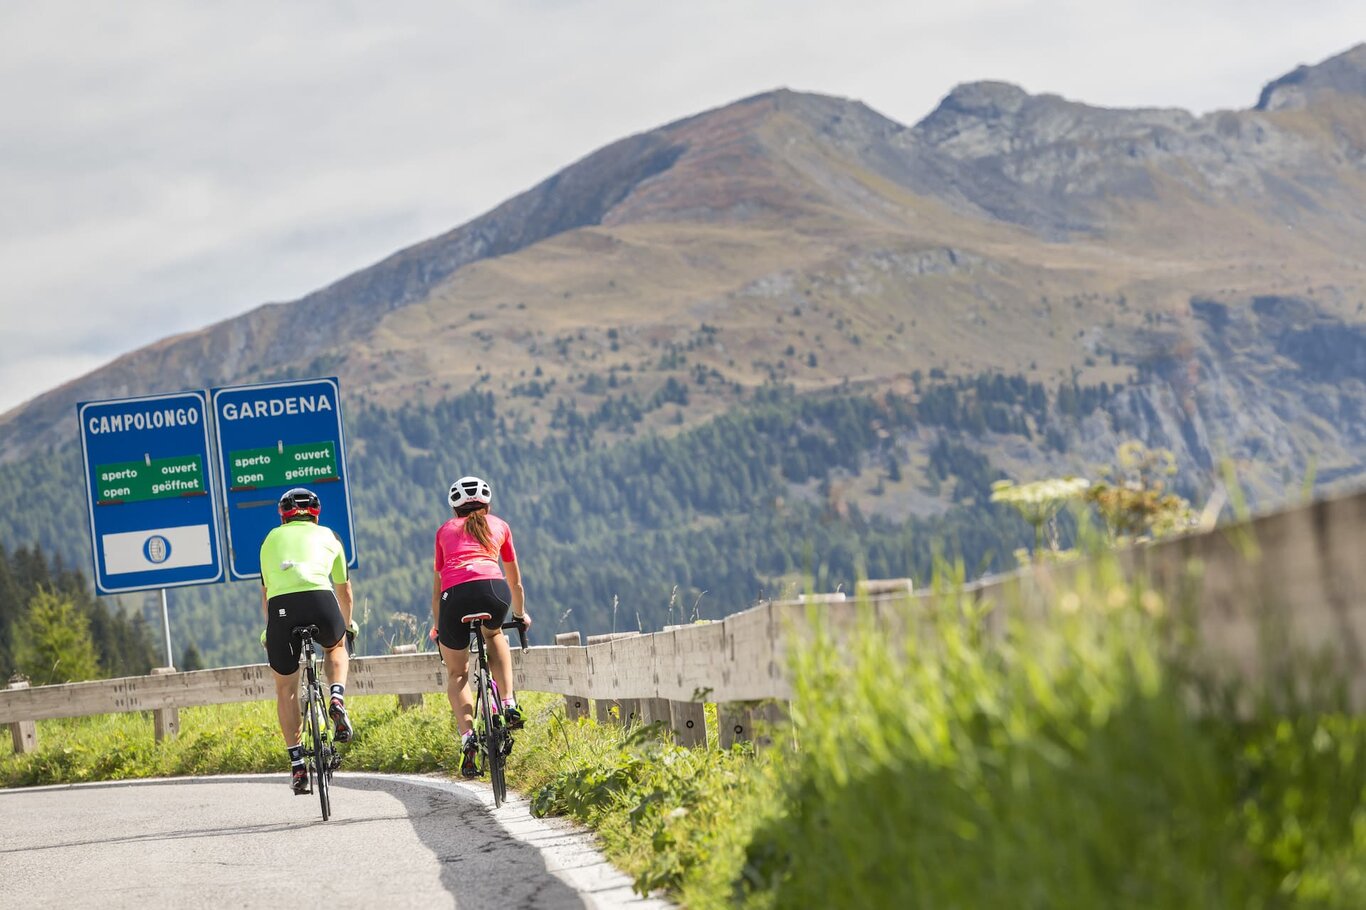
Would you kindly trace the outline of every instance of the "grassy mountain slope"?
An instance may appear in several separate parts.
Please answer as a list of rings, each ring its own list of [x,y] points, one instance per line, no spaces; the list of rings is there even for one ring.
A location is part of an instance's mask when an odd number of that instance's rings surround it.
[[[38,542],[84,565],[74,401],[291,376],[339,374],[350,413],[361,547],[378,616],[423,611],[428,582],[420,558],[450,476],[478,469],[494,477],[547,601],[592,632],[613,626],[613,597],[657,625],[670,603],[708,590],[722,612],[741,607],[804,569],[847,583],[856,571],[922,572],[935,546],[962,552],[974,566],[1002,565],[1020,530],[984,506],[981,491],[1002,470],[1021,477],[1091,470],[1130,435],[1177,451],[1188,493],[1206,493],[1220,458],[1234,459],[1255,499],[1274,502],[1308,475],[1343,485],[1366,477],[1366,261],[1366,99],[1355,74],[1366,72],[1366,45],[1270,84],[1257,109],[1196,116],[1173,110],[1106,111],[994,82],[957,86],[925,121],[907,128],[856,102],[778,90],[613,143],[477,219],[290,304],[276,304],[146,347],[0,417],[0,523],[6,543]],[[183,592],[185,626],[211,658],[249,657],[240,644],[253,615],[249,585]],[[850,420],[816,433],[833,409]],[[880,410],[891,399],[906,402],[895,419]]]

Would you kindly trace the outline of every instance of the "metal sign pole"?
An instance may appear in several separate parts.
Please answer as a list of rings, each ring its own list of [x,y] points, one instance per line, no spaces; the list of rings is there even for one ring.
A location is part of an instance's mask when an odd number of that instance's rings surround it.
[[[160,595],[163,624],[165,639],[166,661],[165,665],[168,669],[173,667],[171,639],[169,623],[167,588],[160,588]]]

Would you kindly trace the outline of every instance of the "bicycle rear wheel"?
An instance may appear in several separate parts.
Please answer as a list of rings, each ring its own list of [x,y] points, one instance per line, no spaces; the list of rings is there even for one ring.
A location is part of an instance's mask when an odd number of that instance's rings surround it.
[[[327,821],[330,816],[330,795],[329,790],[330,768],[330,758],[325,741],[326,731],[320,692],[315,685],[310,687],[308,719],[310,746],[311,770],[319,798],[323,821]]]
[[[482,745],[485,767],[488,771],[494,794],[495,808],[500,807],[505,797],[505,784],[503,772],[503,760],[501,730],[496,724],[493,704],[492,683],[487,669],[481,669],[479,676],[479,718],[483,728]]]
[[[501,715],[495,715],[489,745],[491,754],[490,769],[491,784],[494,792],[495,808],[500,807],[506,800],[505,755],[505,739],[508,733],[503,726]]]

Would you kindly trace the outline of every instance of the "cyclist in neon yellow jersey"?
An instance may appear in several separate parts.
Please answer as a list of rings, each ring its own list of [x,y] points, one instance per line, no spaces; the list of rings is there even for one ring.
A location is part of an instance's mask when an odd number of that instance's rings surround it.
[[[331,684],[330,714],[338,742],[349,742],[353,733],[344,702],[349,661],[344,639],[348,631],[354,635],[356,626],[352,619],[353,598],[343,546],[336,533],[317,523],[321,508],[317,495],[303,487],[287,491],[277,503],[282,525],[271,530],[260,547],[262,602],[266,625],[262,638],[274,676],[278,720],[290,756],[292,789],[297,795],[309,792],[301,742],[302,721],[299,703],[300,643],[291,633],[296,626],[317,625],[317,641],[325,650],[326,675]]]

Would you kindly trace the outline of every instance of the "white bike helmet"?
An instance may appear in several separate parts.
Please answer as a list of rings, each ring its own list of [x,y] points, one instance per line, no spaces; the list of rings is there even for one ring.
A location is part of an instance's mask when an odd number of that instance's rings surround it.
[[[451,485],[449,492],[449,504],[454,510],[472,504],[488,505],[491,501],[492,492],[489,484],[481,478],[473,476],[467,476],[461,478]]]

